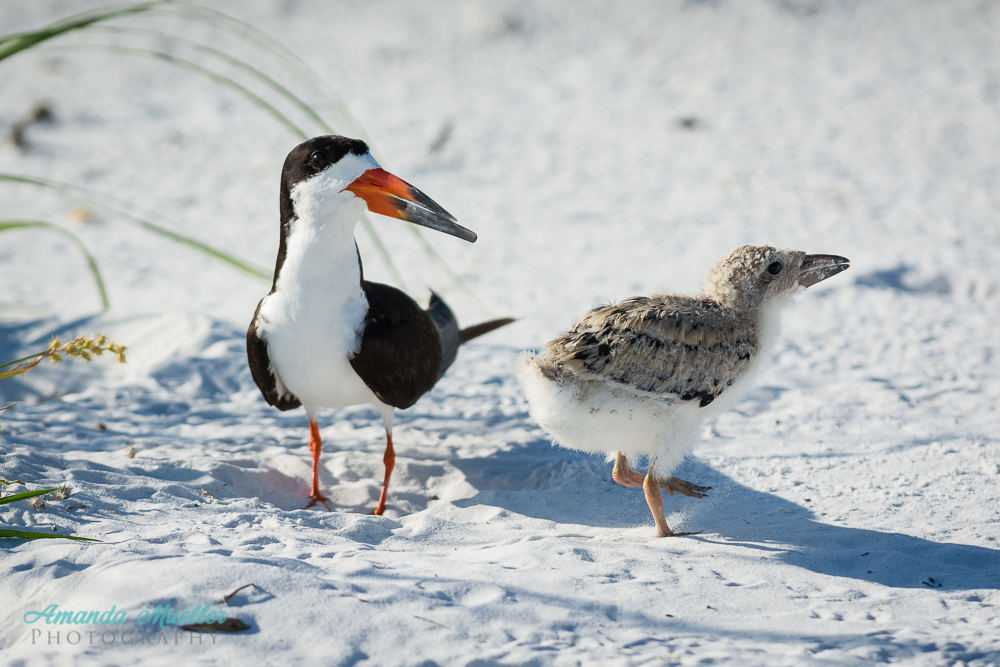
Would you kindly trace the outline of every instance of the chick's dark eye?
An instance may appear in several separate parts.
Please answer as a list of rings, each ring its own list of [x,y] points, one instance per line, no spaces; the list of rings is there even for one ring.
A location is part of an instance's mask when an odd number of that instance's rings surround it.
[[[775,276],[779,274],[783,270],[783,266],[781,262],[776,261],[770,264],[766,269],[769,274]]]
[[[309,163],[312,168],[318,171],[325,169],[329,163],[327,157],[322,153],[317,151],[312,154],[309,159]]]

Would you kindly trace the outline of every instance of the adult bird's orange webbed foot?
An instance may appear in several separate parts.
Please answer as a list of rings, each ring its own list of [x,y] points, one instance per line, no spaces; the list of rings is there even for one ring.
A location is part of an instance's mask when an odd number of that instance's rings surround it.
[[[675,477],[668,477],[668,478],[657,481],[660,488],[672,496],[676,493],[689,497],[696,498],[702,498],[707,497],[707,493],[713,487],[703,487]]]
[[[313,507],[318,504],[322,504],[324,508],[331,512],[330,507],[326,504],[329,499],[321,495],[319,496],[310,496],[310,502],[306,505],[304,509],[308,509]]]
[[[373,515],[382,516],[385,510],[387,502],[388,488],[391,475],[394,468],[395,456],[391,432],[386,432],[387,443],[384,456],[385,474],[382,488],[377,508],[374,510]]]
[[[612,472],[612,476],[614,481],[627,487],[635,487],[643,485],[644,475],[630,469],[626,456],[619,452]]]

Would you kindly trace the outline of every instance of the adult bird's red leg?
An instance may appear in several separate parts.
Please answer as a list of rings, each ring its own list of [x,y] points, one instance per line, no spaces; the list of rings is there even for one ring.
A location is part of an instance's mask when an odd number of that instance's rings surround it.
[[[322,447],[322,443],[319,431],[318,423],[314,421],[309,421],[310,433],[310,449],[312,456],[312,487],[310,497],[311,499],[307,507],[311,507],[315,505],[319,502],[324,502],[328,499],[322,495],[319,490],[319,461]]]
[[[378,505],[373,514],[376,515],[383,515],[386,505],[389,482],[394,467],[395,457],[391,432],[386,431],[387,443],[384,456],[385,472],[385,476]]]

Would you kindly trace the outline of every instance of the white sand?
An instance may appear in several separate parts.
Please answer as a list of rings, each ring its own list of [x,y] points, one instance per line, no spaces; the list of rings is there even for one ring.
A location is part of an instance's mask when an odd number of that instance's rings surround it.
[[[287,43],[333,85],[371,134],[387,168],[427,193],[480,236],[475,246],[436,234],[431,241],[490,306],[478,304],[430,264],[399,221],[376,219],[415,296],[439,290],[465,324],[509,313],[520,321],[467,347],[435,390],[397,418],[398,462],[386,517],[371,517],[382,474],[381,421],[366,407],[324,412],[322,482],[337,511],[303,510],[309,465],[305,413],[280,413],[264,403],[246,368],[243,331],[268,284],[105,215],[85,226],[67,221],[71,203],[28,187],[0,184],[1,218],[39,218],[69,225],[99,257],[113,306],[103,315],[77,251],[51,233],[9,232],[0,237],[0,360],[43,347],[51,336],[103,331],[131,347],[129,366],[64,364],[0,383],[0,401],[20,401],[0,416],[0,477],[35,487],[68,483],[74,494],[38,510],[21,503],[0,506],[0,525],[98,537],[102,545],[55,540],[0,544],[0,662],[5,664],[540,665],[735,664],[739,665],[1000,664],[999,594],[1000,214],[1000,4],[981,2],[543,2],[257,2],[210,2]],[[853,269],[805,293],[786,312],[776,356],[748,397],[713,423],[677,475],[714,488],[709,499],[665,498],[670,527],[702,534],[658,540],[640,490],[615,486],[603,458],[552,447],[530,418],[510,367],[521,349],[538,347],[591,306],[637,294],[696,289],[706,269],[731,246],[765,243],[851,257]],[[268,267],[275,260],[279,166],[297,139],[243,97],[169,64],[96,52],[50,50],[0,62],[0,130],[42,98],[52,101],[57,121],[29,128],[27,152],[0,146],[0,171],[49,177],[112,193],[173,221],[177,228]],[[160,645],[121,645],[121,630],[142,631],[134,615],[160,604],[187,611],[250,583],[227,608],[253,629],[195,645],[171,626]],[[129,610],[113,645],[101,644],[103,626],[29,626],[23,615],[53,604],[64,610]],[[1,32],[29,29],[96,3],[9,0],[0,5]],[[389,278],[368,238],[359,234],[367,278]],[[183,33],[230,49],[233,41],[190,25]],[[179,24],[146,18],[121,23],[176,30]],[[436,153],[429,148],[447,126],[451,136]],[[125,40],[97,35],[60,43]]]

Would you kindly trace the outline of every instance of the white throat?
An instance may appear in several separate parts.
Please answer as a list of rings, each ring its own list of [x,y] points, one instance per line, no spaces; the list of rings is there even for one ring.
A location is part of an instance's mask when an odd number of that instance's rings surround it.
[[[318,307],[325,311],[337,311],[364,297],[360,289],[360,271],[354,238],[355,228],[367,205],[364,201],[345,189],[352,181],[367,170],[379,166],[370,155],[360,156],[348,155],[331,167],[294,187],[290,194],[296,216],[287,230],[285,258],[276,282],[276,293],[283,293],[294,311]],[[365,316],[361,311],[359,321]]]
[[[768,300],[761,305],[758,317],[758,340],[760,347],[760,357],[765,360],[769,359],[779,336],[781,316],[784,310],[794,299],[793,294],[789,293]]]

